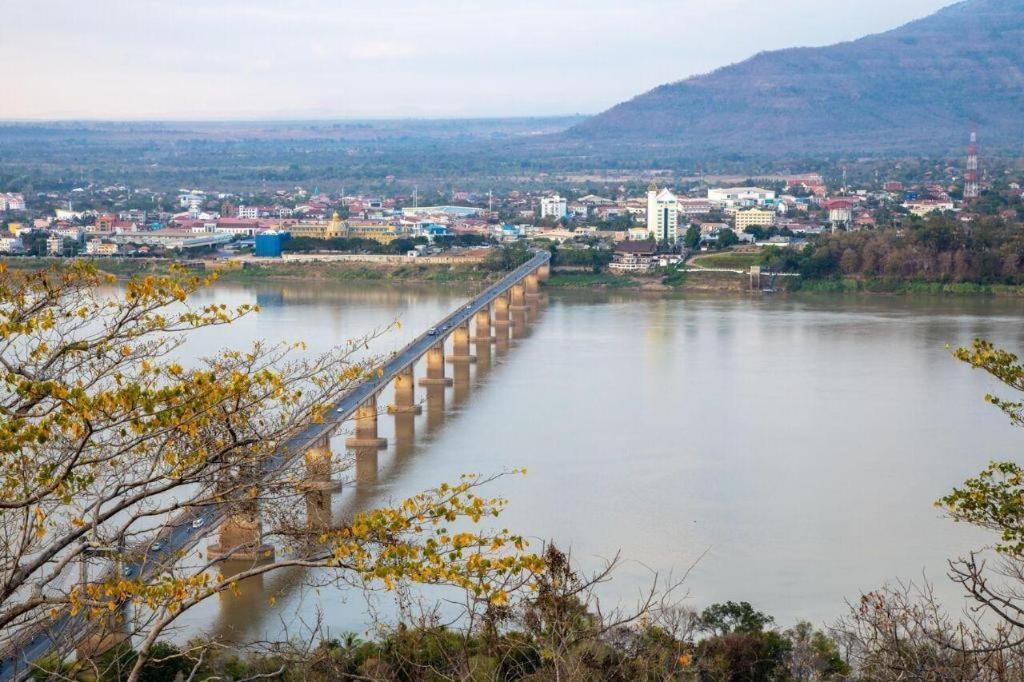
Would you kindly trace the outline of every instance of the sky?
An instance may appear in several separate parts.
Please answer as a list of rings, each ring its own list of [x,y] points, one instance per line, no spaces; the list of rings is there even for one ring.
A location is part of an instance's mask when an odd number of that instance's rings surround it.
[[[658,85],[734,63],[761,51],[786,47],[824,45],[890,29],[950,4],[947,0],[554,0],[6,0],[0,26],[0,61],[4,71],[0,119],[212,119],[539,116],[598,112]]]

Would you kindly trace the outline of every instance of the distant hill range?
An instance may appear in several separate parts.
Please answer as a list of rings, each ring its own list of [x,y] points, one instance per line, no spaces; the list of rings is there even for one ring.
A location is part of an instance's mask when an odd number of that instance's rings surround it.
[[[892,31],[822,48],[800,48],[761,53],[741,63],[651,90],[568,129],[566,138],[596,150],[632,147],[634,151],[668,149],[683,153],[795,154],[828,152],[954,151],[965,147],[970,122],[976,120],[984,149],[1019,150],[1024,142],[1024,0],[966,0]]]

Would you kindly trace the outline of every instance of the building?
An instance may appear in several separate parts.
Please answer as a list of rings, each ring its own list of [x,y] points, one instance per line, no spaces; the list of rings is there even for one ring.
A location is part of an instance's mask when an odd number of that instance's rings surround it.
[[[14,253],[19,252],[24,248],[20,238],[11,236],[0,236],[0,253]]]
[[[269,231],[255,236],[255,242],[254,255],[257,257],[277,258],[281,256],[283,244],[290,238],[290,234],[286,232]]]
[[[219,233],[229,234],[233,236],[253,236],[261,230],[259,220],[234,218],[222,218],[217,220],[212,231]]]
[[[97,216],[93,225],[89,231],[94,232],[113,232],[114,223],[117,221],[117,215],[110,213],[105,213]]]
[[[909,201],[903,205],[914,215],[921,217],[926,216],[934,212],[942,212],[954,210],[954,205],[952,201],[929,200],[919,200],[915,201]]]
[[[232,240],[232,236],[228,234],[212,233],[206,232],[197,234],[187,230],[175,230],[165,229],[145,232],[114,234],[109,238],[116,244],[130,244],[152,246],[161,246],[168,249],[184,249],[216,246],[228,243]],[[87,253],[90,244],[98,242],[87,242]]]
[[[620,242],[616,245],[612,261],[609,265],[609,269],[616,272],[642,272],[650,270],[654,266],[657,249],[657,244],[652,240],[644,241],[626,241]]]
[[[331,239],[346,237],[345,227],[338,214],[335,212],[330,221],[299,222],[288,226],[288,230],[294,238]]]
[[[47,238],[46,243],[47,254],[53,256],[59,256],[64,255],[64,238],[59,235],[52,235]]]
[[[675,242],[677,231],[679,212],[679,202],[677,197],[666,188],[659,192],[656,186],[653,182],[648,189],[647,200],[647,228],[650,235],[656,242]]]
[[[24,211],[26,207],[25,201],[23,195],[19,193],[0,193],[0,212],[5,211]]]
[[[731,207],[765,206],[774,204],[777,195],[774,191],[756,187],[735,187],[731,188],[723,188],[709,189],[707,198],[711,204],[724,208]]]
[[[775,224],[776,214],[774,210],[768,210],[753,208],[736,211],[734,218],[734,225],[737,232],[742,232],[751,227],[769,227]]]
[[[369,239],[383,244],[387,244],[399,237],[401,233],[401,229],[397,226],[389,223],[369,222],[349,222],[344,225],[345,232],[343,236],[353,238]]]
[[[712,203],[707,199],[696,198],[694,199],[683,198],[678,200],[679,209],[679,213],[684,216],[704,215],[710,213],[712,209]]]
[[[403,217],[412,218],[426,216],[436,216],[443,215],[456,218],[466,218],[478,215],[482,209],[474,207],[442,205],[443,206],[409,207],[402,209]]]
[[[828,212],[829,222],[834,225],[850,225],[853,219],[853,213],[854,203],[848,200],[842,199],[836,199],[826,203],[824,207]]]
[[[567,216],[567,204],[566,199],[556,194],[552,196],[542,197],[540,201],[540,219],[554,218],[559,220]]]
[[[117,244],[105,242],[95,239],[86,242],[86,255],[103,256],[110,256],[117,255],[119,248]]]
[[[237,218],[244,219],[255,220],[259,218],[259,207],[255,206],[251,206],[239,205],[237,212]]]

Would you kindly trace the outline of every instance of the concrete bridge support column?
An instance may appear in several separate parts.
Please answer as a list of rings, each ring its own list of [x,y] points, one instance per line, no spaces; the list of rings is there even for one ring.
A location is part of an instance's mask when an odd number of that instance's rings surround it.
[[[503,292],[493,301],[494,313],[494,325],[497,335],[504,333],[507,335],[507,330],[510,324],[509,305],[508,292]]]
[[[340,491],[343,483],[332,479],[333,467],[333,460],[329,437],[326,436],[309,447],[304,454],[306,473],[305,480],[298,485],[300,489],[308,491]]]
[[[475,330],[475,334],[472,340],[478,344],[494,342],[494,338],[491,333],[491,318],[489,309],[486,308],[477,312],[474,319]]]
[[[537,272],[538,279],[542,282],[547,282],[550,278],[550,273],[551,271],[549,262],[538,267]]]
[[[516,313],[525,312],[527,307],[526,298],[526,290],[524,284],[517,284],[512,286],[510,291],[511,301],[509,308],[514,317]]]
[[[539,294],[539,278],[536,272],[526,274],[524,281],[525,294],[526,300],[536,300],[536,298]]]
[[[208,545],[209,558],[229,558],[233,560],[254,562],[261,561],[272,561],[274,557],[274,547],[263,543],[261,523],[255,499],[241,503],[238,509],[221,525],[217,543]]]
[[[447,360],[454,364],[467,364],[475,361],[475,357],[470,354],[470,340],[469,323],[467,322],[454,329],[452,334],[453,344],[453,353]]]
[[[357,408],[355,436],[346,440],[346,447],[360,449],[383,448],[387,447],[387,440],[378,436],[378,416],[376,395],[373,395]]]
[[[388,412],[393,415],[406,414],[419,415],[422,411],[422,407],[415,403],[415,383],[413,367],[412,365],[396,375],[394,382],[394,403],[388,406]]]
[[[306,506],[306,517],[307,529],[314,532],[321,532],[327,530],[331,525],[331,496],[327,491],[309,490],[304,495]]]
[[[445,377],[445,370],[444,341],[440,341],[426,352],[426,357],[427,373],[425,377],[421,377],[419,381],[420,385],[429,387],[432,386],[448,386],[452,385],[452,379]]]

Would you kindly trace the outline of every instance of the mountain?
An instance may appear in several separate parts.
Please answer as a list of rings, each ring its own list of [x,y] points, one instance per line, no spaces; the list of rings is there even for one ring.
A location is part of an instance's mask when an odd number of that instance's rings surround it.
[[[948,151],[965,147],[969,123],[976,120],[983,146],[1018,150],[1024,138],[1024,0],[967,0],[891,31],[828,47],[788,49],[762,53],[735,65],[653,89],[568,129],[566,139],[598,148],[626,147],[674,150],[681,153],[709,152],[749,154],[819,152]]]

